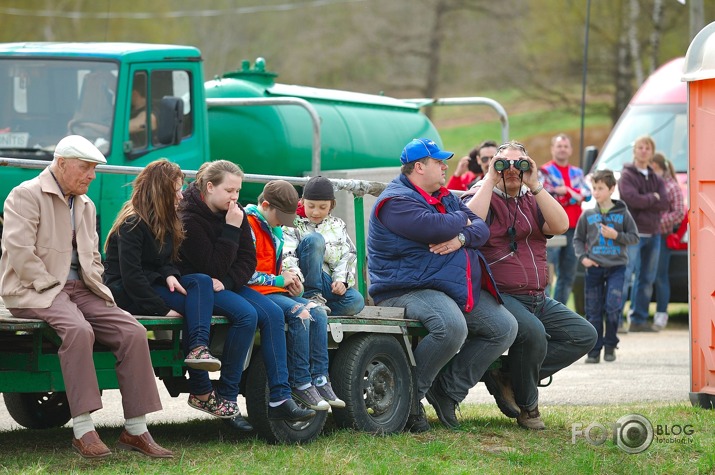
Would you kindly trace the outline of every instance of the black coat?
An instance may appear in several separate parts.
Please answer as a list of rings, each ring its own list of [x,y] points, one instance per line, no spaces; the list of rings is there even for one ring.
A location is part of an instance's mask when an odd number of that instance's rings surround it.
[[[111,290],[118,306],[135,315],[166,315],[170,309],[159,295],[152,289],[151,285],[166,285],[166,278],[173,275],[178,278],[180,274],[178,269],[172,262],[173,240],[170,234],[166,236],[166,241],[161,249],[149,227],[137,217],[131,217],[120,226],[117,232],[110,236],[106,252],[104,282]]]
[[[237,291],[246,284],[256,269],[256,253],[249,221],[244,218],[240,228],[225,223],[225,212],[213,213],[202,199],[200,191],[193,183],[185,192],[180,207],[180,214],[185,231],[185,238],[180,250],[179,270],[183,273],[204,273],[221,281],[226,289]]]

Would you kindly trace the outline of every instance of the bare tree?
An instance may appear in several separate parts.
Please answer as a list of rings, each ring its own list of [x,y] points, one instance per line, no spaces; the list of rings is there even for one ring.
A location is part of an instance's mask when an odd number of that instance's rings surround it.
[[[639,38],[639,31],[640,7],[639,0],[629,0],[629,17],[630,19],[628,27],[628,41],[630,49],[630,56],[633,62],[633,70],[637,84],[642,84],[644,77],[641,55],[641,50]]]

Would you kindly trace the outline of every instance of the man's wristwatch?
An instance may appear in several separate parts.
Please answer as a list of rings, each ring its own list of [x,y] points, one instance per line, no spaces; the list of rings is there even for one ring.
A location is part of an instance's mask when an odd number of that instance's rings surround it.
[[[457,236],[461,246],[464,247],[466,242],[466,239],[464,234],[463,233],[459,233]]]
[[[543,184],[540,183],[535,190],[532,190],[532,195],[536,195],[544,189]]]

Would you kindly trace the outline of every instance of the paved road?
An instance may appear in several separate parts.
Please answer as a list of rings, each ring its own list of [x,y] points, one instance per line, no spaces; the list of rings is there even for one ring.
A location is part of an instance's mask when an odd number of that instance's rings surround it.
[[[653,401],[687,403],[690,384],[689,351],[689,335],[686,327],[682,326],[657,333],[633,333],[620,335],[621,341],[615,362],[586,365],[583,359],[556,374],[552,385],[540,389],[540,406],[557,405],[593,405]],[[149,423],[163,421],[184,421],[188,419],[207,418],[211,417],[188,407],[185,393],[173,399],[159,383],[164,410],[148,416]],[[110,425],[117,426],[123,423],[121,403],[118,390],[104,391],[103,400],[105,407],[93,415],[97,425]],[[468,396],[466,403],[493,403],[493,399],[480,383]],[[0,407],[0,432],[20,427],[9,417],[3,403]],[[242,412],[246,413],[241,397]]]

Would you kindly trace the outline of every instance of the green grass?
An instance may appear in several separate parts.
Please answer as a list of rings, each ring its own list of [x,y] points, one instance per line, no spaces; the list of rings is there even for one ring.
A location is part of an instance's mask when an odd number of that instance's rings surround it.
[[[548,429],[539,433],[520,429],[513,421],[502,416],[493,404],[462,406],[463,429],[452,432],[440,426],[432,410],[427,408],[432,431],[422,434],[405,434],[378,436],[334,428],[329,420],[323,435],[312,444],[301,446],[271,446],[258,439],[233,433],[222,422],[208,420],[150,427],[155,439],[175,452],[174,460],[153,460],[135,453],[117,452],[103,461],[85,461],[70,450],[71,428],[62,428],[43,431],[21,430],[0,433],[0,473],[217,473],[396,474],[517,473],[521,474],[562,473],[631,474],[660,473],[679,474],[714,473],[715,457],[712,448],[715,443],[715,420],[713,412],[683,404],[671,405],[656,404],[601,406],[547,406],[540,408]],[[653,425],[692,425],[692,443],[665,443],[656,441],[644,452],[631,455],[618,448],[610,438],[601,445],[592,445],[580,437],[572,444],[572,425],[578,423],[585,427],[593,422],[609,426],[623,416],[635,413],[646,416]],[[120,428],[99,428],[100,434],[112,449],[120,432]]]

